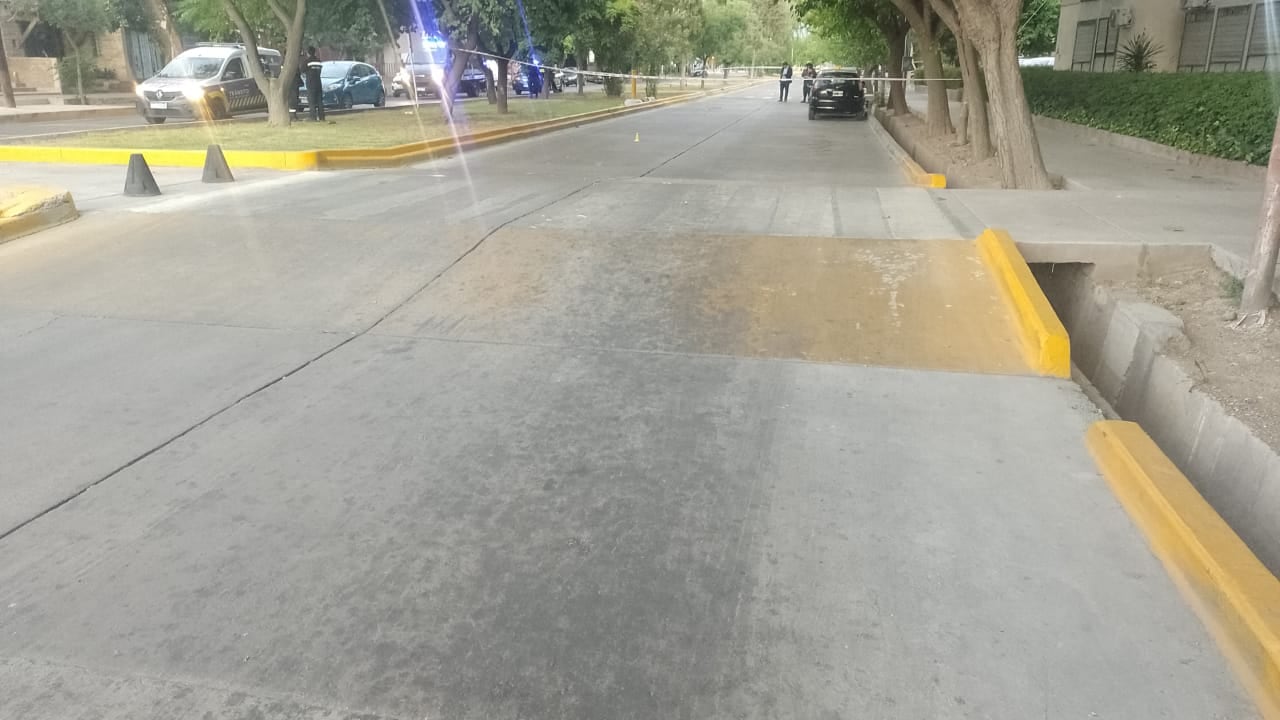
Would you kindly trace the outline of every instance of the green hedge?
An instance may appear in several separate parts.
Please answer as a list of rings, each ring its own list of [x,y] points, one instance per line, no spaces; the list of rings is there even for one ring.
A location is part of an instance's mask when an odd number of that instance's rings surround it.
[[[1022,71],[1026,93],[1033,113],[1153,141],[1197,153],[1262,165],[1267,163],[1276,120],[1277,84],[1264,72],[1216,73],[1095,73],[1056,71],[1048,68],[1027,68]]]

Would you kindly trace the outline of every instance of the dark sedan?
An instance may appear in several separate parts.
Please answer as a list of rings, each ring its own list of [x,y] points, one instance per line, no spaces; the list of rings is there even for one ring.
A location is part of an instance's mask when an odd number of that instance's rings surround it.
[[[820,115],[843,115],[852,116],[860,120],[868,119],[863,85],[858,73],[850,70],[825,70],[820,72],[815,80],[809,103],[808,115],[810,120],[814,120]]]

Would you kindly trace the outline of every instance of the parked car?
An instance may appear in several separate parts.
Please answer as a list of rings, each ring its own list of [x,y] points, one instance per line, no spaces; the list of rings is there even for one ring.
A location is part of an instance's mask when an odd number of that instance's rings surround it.
[[[811,121],[820,115],[835,114],[852,116],[860,120],[867,120],[867,112],[863,85],[858,73],[850,70],[825,70],[818,73],[809,99],[808,116]]]
[[[381,108],[385,103],[386,96],[382,77],[374,67],[364,63],[349,61],[328,61],[321,64],[321,78],[323,103],[325,107],[350,108],[358,104],[368,104]],[[299,94],[299,104],[305,107],[308,103],[308,94],[304,84]]]
[[[260,111],[266,107],[266,98],[249,72],[249,57],[243,45],[202,43],[179,54],[154,76],[136,86],[136,109],[149,124],[160,124],[171,118],[224,119],[240,113]],[[281,54],[274,49],[258,48],[258,55],[268,76],[278,77],[283,63]]]
[[[566,66],[562,71],[560,75],[561,79],[560,81],[563,86],[566,87],[576,86],[579,81],[579,76],[576,66]]]

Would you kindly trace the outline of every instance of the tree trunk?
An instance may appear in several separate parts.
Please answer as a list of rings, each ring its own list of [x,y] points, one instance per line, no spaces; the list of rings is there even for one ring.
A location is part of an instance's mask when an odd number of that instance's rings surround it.
[[[988,53],[980,51],[991,98],[990,107],[994,133],[997,141],[997,153],[1001,159],[1002,183],[1004,188],[1047,190],[1053,187],[1046,171],[1025,93],[1019,68],[1016,41],[1012,36]]]
[[[492,105],[497,103],[497,91],[495,87],[495,81],[494,74],[486,60],[482,59],[481,64],[482,69],[485,76],[486,86],[486,97],[488,104]]]
[[[0,29],[0,92],[3,96],[4,107],[15,108],[17,107],[12,80],[7,60],[7,51],[3,34],[2,29]]]
[[[1280,244],[1280,118],[1278,118],[1273,140],[1257,234],[1246,273],[1240,313],[1245,316],[1267,310],[1270,304]]]
[[[543,78],[543,83],[540,96],[545,99],[549,99],[552,95],[552,90],[555,76],[553,70],[550,69],[538,68]]]
[[[577,94],[582,95],[585,93],[585,87],[586,81],[583,72],[586,68],[584,63],[583,67],[580,67],[577,75],[576,86]]]
[[[976,51],[989,97],[988,108],[992,134],[1000,161],[1003,187],[1011,189],[1052,189],[1052,184],[1046,171],[1022,83],[1016,41],[1020,4],[1009,0],[955,0],[963,33]]]
[[[82,73],[82,67],[83,63],[79,44],[74,41],[69,33],[64,32],[64,37],[67,43],[71,46],[75,65],[76,89],[78,102],[83,105],[88,105],[88,100],[84,89]]]
[[[961,59],[962,73],[967,72],[967,77],[964,81],[964,98],[969,118],[969,140],[972,146],[972,156],[975,161],[985,160],[994,154],[991,141],[986,88],[977,54],[972,45],[965,37],[958,40],[958,49]]]
[[[503,60],[498,63],[497,83],[497,113],[506,115],[509,111],[508,102],[509,74],[509,60]]]
[[[940,52],[936,40],[936,36],[926,39],[918,30],[916,34],[923,57],[923,68],[926,75],[927,102],[926,121],[926,134],[932,136],[946,135],[954,132],[949,109],[949,100],[946,89]]]
[[[889,57],[886,64],[886,70],[889,80],[889,109],[895,115],[902,115],[909,112],[905,97],[905,83],[903,79],[903,60],[905,49],[906,29],[886,36]]]

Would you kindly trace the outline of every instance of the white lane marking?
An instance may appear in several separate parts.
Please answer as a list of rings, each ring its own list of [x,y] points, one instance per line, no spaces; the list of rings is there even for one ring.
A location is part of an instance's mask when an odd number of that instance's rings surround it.
[[[133,207],[121,208],[130,212],[159,214],[176,212],[209,203],[256,196],[262,192],[284,187],[315,182],[326,179],[340,179],[341,173],[313,171],[303,171],[259,181],[249,180],[224,184],[221,189],[193,193],[149,202]]]

